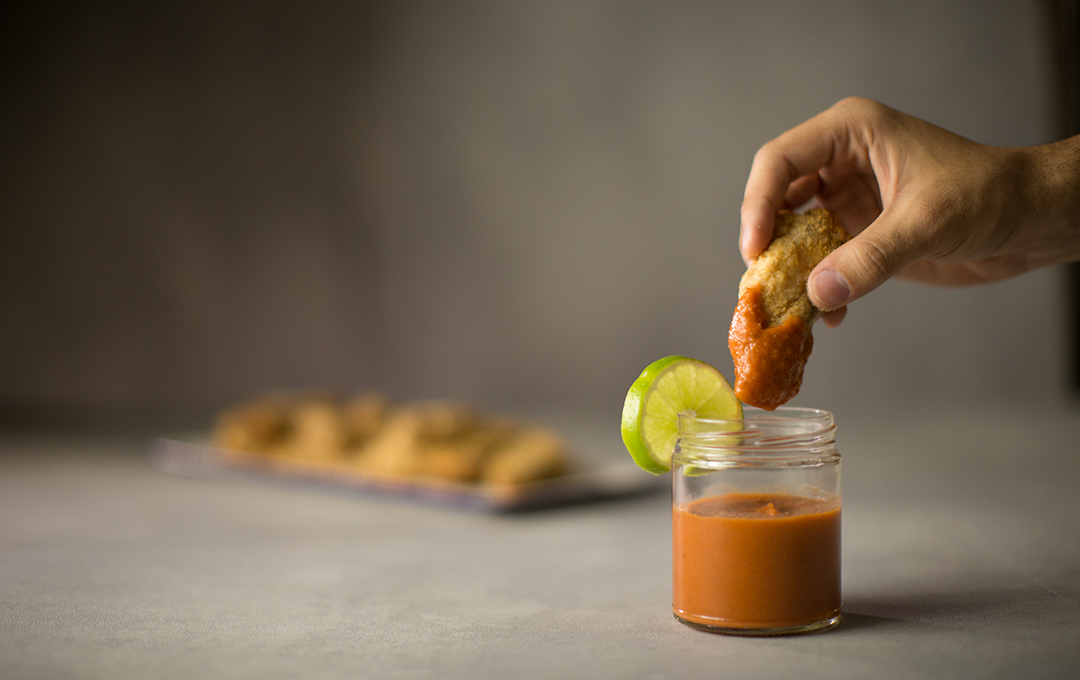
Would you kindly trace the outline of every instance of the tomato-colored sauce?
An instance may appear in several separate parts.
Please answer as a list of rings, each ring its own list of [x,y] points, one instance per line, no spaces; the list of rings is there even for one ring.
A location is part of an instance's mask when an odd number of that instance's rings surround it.
[[[699,500],[673,508],[674,613],[687,622],[719,627],[754,630],[809,625],[838,616],[841,606],[840,576],[841,538],[840,498],[820,499],[784,494],[755,494],[733,493]]]
[[[768,327],[769,320],[762,303],[762,294],[759,286],[745,289],[738,302],[729,333],[729,348],[734,361],[736,379],[735,394],[742,402],[768,410],[773,410],[796,395],[801,385],[804,367],[812,349],[813,340],[804,320],[797,316],[791,316],[776,326]]]

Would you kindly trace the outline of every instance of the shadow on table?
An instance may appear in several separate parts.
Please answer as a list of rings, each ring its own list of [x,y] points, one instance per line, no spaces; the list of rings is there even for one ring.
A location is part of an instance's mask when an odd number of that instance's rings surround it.
[[[977,626],[1002,623],[1014,624],[1044,624],[1049,620],[1060,616],[1076,617],[1077,607],[1059,593],[1043,588],[1033,586],[1025,588],[1010,588],[902,594],[887,596],[851,596],[845,598],[843,616],[839,628],[855,630],[894,624]]]
[[[856,613],[844,610],[839,623],[834,630],[839,631],[856,631],[882,627],[894,624],[903,623],[902,620],[880,616]]]

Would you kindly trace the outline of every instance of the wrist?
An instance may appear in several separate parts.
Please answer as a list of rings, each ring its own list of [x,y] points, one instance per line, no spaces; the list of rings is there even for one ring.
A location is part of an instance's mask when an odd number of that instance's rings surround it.
[[[1025,217],[1021,222],[1021,231],[1032,234],[1033,241],[1027,244],[1034,256],[1043,261],[1033,264],[1037,266],[1080,261],[1080,136],[1055,143],[1012,151],[1027,158],[1020,166],[1024,168],[1022,209]]]

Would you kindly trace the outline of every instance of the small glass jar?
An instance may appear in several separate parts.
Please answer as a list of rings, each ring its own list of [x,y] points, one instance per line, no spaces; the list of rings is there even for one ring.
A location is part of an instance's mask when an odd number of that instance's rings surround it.
[[[679,434],[672,458],[673,578],[673,611],[679,622],[711,632],[745,635],[780,635],[827,629],[839,623],[841,608],[841,531],[840,456],[835,447],[835,426],[832,414],[823,410],[781,407],[772,412],[747,408],[742,420],[712,420],[680,415]]]

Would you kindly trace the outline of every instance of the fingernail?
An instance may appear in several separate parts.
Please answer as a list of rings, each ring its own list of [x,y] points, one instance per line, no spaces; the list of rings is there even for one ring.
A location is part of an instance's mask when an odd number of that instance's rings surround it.
[[[810,280],[809,287],[811,294],[820,304],[822,309],[827,311],[837,309],[846,303],[850,295],[850,289],[843,275],[833,269],[826,269],[816,273]]]
[[[740,227],[740,237],[739,244],[740,252],[743,256],[745,260],[748,250],[750,238],[750,228],[745,224]]]

